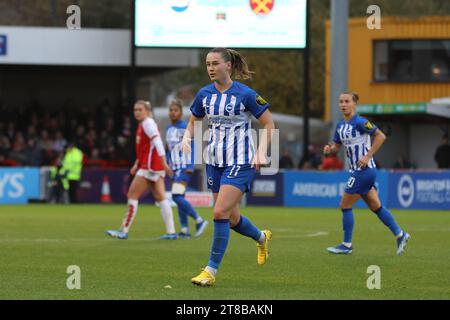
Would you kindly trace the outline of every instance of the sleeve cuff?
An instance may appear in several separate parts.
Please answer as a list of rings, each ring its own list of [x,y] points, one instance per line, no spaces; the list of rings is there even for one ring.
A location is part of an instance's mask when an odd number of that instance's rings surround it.
[[[267,105],[257,114],[253,116],[257,119],[259,119],[262,115],[269,107],[269,105]]]
[[[197,114],[195,111],[191,110],[192,115],[198,118],[204,118],[205,115],[204,114],[202,115]]]

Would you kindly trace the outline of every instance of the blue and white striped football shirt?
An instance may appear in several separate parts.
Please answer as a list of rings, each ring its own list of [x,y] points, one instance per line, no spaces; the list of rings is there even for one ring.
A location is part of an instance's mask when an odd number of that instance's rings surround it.
[[[187,169],[194,169],[194,146],[193,144],[194,140],[192,140],[191,147],[191,155],[182,153],[182,139],[187,126],[186,122],[180,119],[176,124],[168,125],[166,133],[166,140],[169,150],[167,159],[170,166],[172,170]]]
[[[361,159],[367,154],[371,147],[371,137],[378,128],[366,119],[358,115],[356,115],[351,118],[347,124],[343,119],[337,124],[333,140],[336,144],[342,144],[345,148],[345,152],[350,164],[350,171],[361,171],[357,163]],[[376,168],[375,160],[371,158],[368,164],[368,168]]]
[[[207,164],[220,167],[250,164],[255,154],[255,149],[251,132],[251,115],[258,119],[270,105],[252,89],[244,84],[234,81],[232,85],[229,89],[222,93],[216,89],[213,83],[201,89],[198,93],[191,107],[191,111],[194,116],[199,118],[208,117],[209,138],[207,156],[205,160]]]

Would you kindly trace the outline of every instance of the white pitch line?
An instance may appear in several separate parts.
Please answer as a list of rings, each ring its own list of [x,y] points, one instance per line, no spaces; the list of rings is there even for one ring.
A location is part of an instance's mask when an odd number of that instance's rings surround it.
[[[306,234],[290,235],[286,235],[276,236],[276,235],[274,236],[278,239],[299,238],[307,238],[316,237],[325,236],[329,234],[328,232],[320,231],[318,232]]]
[[[308,234],[304,237],[312,237],[325,236],[329,234],[328,232],[319,231],[319,232]]]
[[[128,239],[124,240],[111,238],[82,238],[60,239],[50,239],[46,238],[30,239],[17,239],[11,238],[13,239],[0,239],[0,243],[28,242],[41,242],[46,243],[44,242],[50,243],[55,242],[53,243],[62,242],[100,242],[117,241],[124,242],[122,241],[135,242],[163,241],[157,238]],[[320,231],[312,233],[304,234],[288,235],[284,235],[276,236],[276,238],[305,238],[325,236],[329,234],[328,232]],[[277,231],[280,232],[281,229]]]

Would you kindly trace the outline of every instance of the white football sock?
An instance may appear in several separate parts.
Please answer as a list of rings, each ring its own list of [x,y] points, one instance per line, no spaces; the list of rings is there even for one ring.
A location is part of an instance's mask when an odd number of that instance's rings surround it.
[[[180,231],[182,232],[180,233],[183,233],[188,234],[189,232],[189,228],[186,227],[182,227]]]
[[[168,199],[166,199],[158,203],[160,207],[162,217],[164,221],[166,228],[166,233],[171,234],[172,234],[176,233],[174,224],[172,208]]]
[[[266,236],[265,238],[265,233],[261,231],[261,234],[259,240],[258,238],[258,243],[261,244],[263,244],[265,242]]]
[[[212,275],[215,277],[217,273],[217,269],[207,266],[205,269],[207,271]]]
[[[351,248],[352,247],[352,243],[343,242],[342,244],[348,248]]]
[[[121,228],[122,232],[128,233],[131,226],[137,213],[138,205],[138,200],[133,199],[129,199],[128,202],[128,210],[122,223],[122,227]]]
[[[199,216],[198,216],[196,220],[197,225],[198,224],[203,222],[203,218]]]

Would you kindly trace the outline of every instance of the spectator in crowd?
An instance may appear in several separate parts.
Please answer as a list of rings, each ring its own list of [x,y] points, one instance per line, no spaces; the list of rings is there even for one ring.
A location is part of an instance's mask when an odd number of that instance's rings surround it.
[[[15,109],[0,106],[3,111],[0,120],[0,153],[3,165],[30,165],[30,163],[48,166],[54,162],[58,154],[63,152],[68,140],[75,141],[79,149],[84,152],[88,159],[92,157],[107,161],[122,160],[127,160],[134,150],[131,145],[132,133],[132,122],[129,115],[122,115],[108,104],[110,103],[106,100],[97,110],[90,110],[86,108],[80,111],[73,106],[69,108],[62,107],[57,111],[51,111],[43,109],[36,100],[29,107],[19,106]],[[44,150],[43,158],[40,156],[34,159],[29,157],[39,150]],[[95,119],[98,111],[100,115],[103,109],[106,113],[100,122]],[[96,165],[108,164],[103,162],[97,162]]]
[[[282,156],[280,159],[279,164],[279,168],[282,169],[290,169],[294,168],[294,163],[291,156],[290,155],[289,150],[285,149]]]
[[[35,133],[36,132],[41,128],[40,122],[41,123],[38,113],[36,111],[32,111],[30,115],[29,125],[29,129],[31,127]]]
[[[109,117],[106,121],[106,124],[105,129],[109,136],[110,135],[115,135],[115,130],[114,132],[115,127],[115,123],[113,117]]]
[[[54,135],[61,127],[60,123],[58,123],[57,115],[56,114],[50,117],[45,125],[45,128],[52,134],[50,135]]]
[[[6,131],[6,135],[10,141],[14,141],[16,133],[15,124],[15,123],[11,121],[11,122],[8,123]]]
[[[125,116],[123,119],[122,131],[122,135],[127,138],[131,136],[132,126],[131,118],[129,116]]]
[[[5,159],[8,157],[11,149],[11,144],[8,138],[4,135],[0,135],[0,156],[1,156]]]
[[[337,155],[338,154],[328,154],[324,156],[326,157],[325,158],[319,168],[323,171],[342,170],[344,166],[343,167],[343,163]]]
[[[441,144],[436,150],[434,158],[436,162],[439,169],[449,169],[450,167],[450,151],[449,136],[448,134],[444,134],[442,138],[442,142]]]
[[[26,165],[34,167],[38,167],[42,165],[44,161],[44,151],[39,143],[34,139],[31,139],[27,141],[27,148],[25,149],[25,153],[27,160],[27,161]]]
[[[97,145],[97,135],[95,130],[90,128],[86,136],[85,143],[86,141],[85,147],[87,148],[83,151],[90,157],[92,155],[92,151]]]
[[[322,160],[320,153],[319,153],[317,148],[312,145],[309,145],[307,154],[302,157],[299,163],[298,168],[302,170],[318,170],[321,164]]]
[[[43,158],[43,163],[48,164],[54,161],[55,157],[55,155],[53,151],[53,140],[51,139],[49,134],[47,130],[42,130],[40,134],[40,137],[37,143],[40,149],[43,150],[44,160]]]
[[[132,150],[131,145],[128,138],[121,135],[117,138],[117,142],[116,155],[117,160],[127,160],[131,158],[133,153]]]
[[[93,119],[89,119],[87,123],[87,128],[88,132],[92,130],[96,131],[96,127],[95,120]]]
[[[16,161],[18,165],[24,166],[27,165],[28,160],[25,148],[26,148],[25,141],[23,134],[19,132],[19,133],[15,134],[15,137],[11,152],[10,152],[9,156],[12,160]]]
[[[104,130],[100,132],[100,138],[99,145],[101,158],[107,160],[111,160],[110,158],[111,154],[111,150],[114,145],[114,136],[108,135],[108,131]]]
[[[401,154],[395,163],[394,162],[393,169],[412,169],[413,167],[412,163],[408,160],[407,159],[405,156],[402,155]]]
[[[77,203],[77,193],[79,182],[81,179],[81,174],[83,163],[83,154],[81,150],[77,148],[74,142],[69,142],[67,145],[66,153],[63,160],[63,167],[67,172],[67,178],[69,182],[69,195],[70,203]]]
[[[93,150],[92,148],[92,152],[91,155],[89,159],[93,161],[103,160],[102,159],[100,156],[100,150],[98,148],[94,148]]]
[[[114,142],[109,140],[107,145],[106,152],[105,156],[104,156],[106,160],[111,161],[117,160],[116,153],[116,149],[114,143]]]
[[[76,133],[78,125],[77,119],[72,117],[69,121],[69,125],[65,128],[64,136],[68,138],[68,140],[74,141],[76,137]]]
[[[55,134],[55,139],[54,139],[52,148],[54,152],[58,154],[63,152],[67,143],[67,142],[63,135],[62,131],[58,130]]]
[[[301,159],[298,166],[298,169],[303,170],[312,170],[314,169],[311,163],[309,154],[305,155],[301,158]]]
[[[27,128],[26,139],[29,140],[34,140],[38,138],[37,131],[36,133],[36,128],[34,126],[30,126]]]
[[[85,137],[86,131],[84,126],[82,125],[78,125],[76,129],[76,131],[75,136],[73,141],[75,145],[79,147],[82,151],[86,152],[87,150]]]
[[[56,166],[52,166],[50,172],[50,181],[49,183],[51,188],[50,192],[49,201],[51,203],[67,203],[67,200],[69,188],[69,182],[67,177],[68,173],[66,169],[62,166],[62,155],[59,155],[56,161]]]

